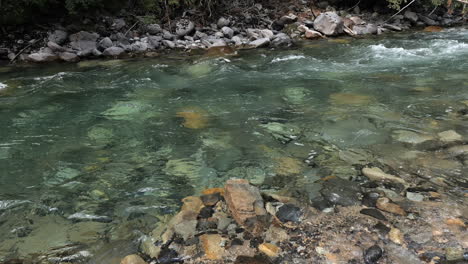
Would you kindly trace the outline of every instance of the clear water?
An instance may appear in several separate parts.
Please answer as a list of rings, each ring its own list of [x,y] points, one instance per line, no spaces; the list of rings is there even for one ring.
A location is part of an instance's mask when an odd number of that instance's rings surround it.
[[[312,185],[318,178],[330,175],[353,176],[356,155],[365,160],[379,159],[400,162],[404,154],[427,150],[400,142],[393,135],[397,129],[435,137],[440,132],[451,129],[467,137],[468,123],[460,111],[467,108],[468,92],[468,29],[458,28],[438,33],[420,33],[388,35],[384,37],[351,40],[303,42],[300,47],[290,50],[253,50],[222,58],[205,56],[168,56],[152,59],[89,61],[71,65],[0,67],[0,262],[12,259],[36,259],[55,250],[60,252],[90,250],[96,263],[117,263],[118,256],[134,250],[129,242],[151,231],[157,223],[178,209],[180,199],[206,188],[220,186],[228,177],[244,177],[266,189],[294,189]],[[466,169],[460,161],[448,160],[450,166],[443,168],[448,177],[461,177]],[[274,126],[286,129],[287,133],[274,133]],[[306,159],[318,166],[307,166]],[[350,149],[354,155],[346,158]]]

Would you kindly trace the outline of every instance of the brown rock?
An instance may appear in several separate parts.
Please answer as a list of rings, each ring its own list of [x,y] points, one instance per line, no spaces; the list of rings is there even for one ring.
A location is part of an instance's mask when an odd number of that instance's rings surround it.
[[[390,202],[390,199],[386,198],[379,198],[376,204],[378,209],[395,214],[406,216],[406,212],[398,205]]]
[[[397,182],[402,184],[406,184],[406,182],[402,179],[396,176],[383,172],[380,168],[376,167],[368,168],[367,167],[362,169],[362,173],[371,180],[376,181],[390,181]]]
[[[446,220],[446,224],[449,225],[456,225],[462,227],[466,227],[465,223],[464,222],[464,221],[459,218],[450,218]]]
[[[223,240],[221,236],[217,234],[206,234],[201,236],[200,237],[200,241],[201,240],[206,257],[211,260],[220,260],[224,254],[225,251],[223,247],[221,247],[222,240]]]
[[[241,179],[232,179],[227,181],[225,188],[225,197],[227,205],[233,217],[239,225],[243,226],[252,232],[257,233],[262,231],[266,221],[267,213],[264,207],[264,202],[258,189],[250,184],[247,180]]]
[[[278,257],[281,251],[281,250],[278,246],[268,243],[264,243],[259,245],[259,250],[263,253],[270,257],[274,258]]]
[[[147,264],[141,257],[135,254],[132,254],[127,256],[121,260],[120,264]]]
[[[423,30],[423,31],[428,32],[439,32],[443,30],[443,28],[439,26],[427,26],[429,27],[425,27]]]

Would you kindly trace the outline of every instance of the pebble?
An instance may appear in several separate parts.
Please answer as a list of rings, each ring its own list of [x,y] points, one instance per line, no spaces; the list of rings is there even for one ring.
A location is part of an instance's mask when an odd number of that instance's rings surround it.
[[[371,264],[375,263],[382,257],[383,253],[383,251],[379,246],[375,245],[367,249],[364,254],[364,260],[366,264]]]
[[[404,239],[403,234],[399,229],[395,228],[391,228],[391,229],[388,235],[390,240],[395,243],[401,245],[404,243]]]
[[[379,211],[375,209],[371,208],[365,208],[360,211],[361,214],[367,215],[383,221],[387,221],[387,218]]]
[[[300,208],[291,204],[286,204],[278,208],[276,215],[280,221],[285,222],[292,222],[296,223],[300,222],[302,216],[302,212]]]
[[[146,262],[139,256],[135,254],[132,254],[127,256],[121,260],[120,264],[146,264]]]
[[[398,205],[390,202],[390,199],[386,198],[379,198],[376,204],[378,209],[395,214],[406,216],[406,212]]]
[[[281,251],[281,249],[277,246],[270,243],[262,243],[264,244],[260,244],[258,248],[261,252],[272,258],[274,258],[278,257]]]
[[[422,194],[413,192],[407,192],[406,195],[407,198],[412,201],[419,202],[423,201],[424,200],[424,196]]]

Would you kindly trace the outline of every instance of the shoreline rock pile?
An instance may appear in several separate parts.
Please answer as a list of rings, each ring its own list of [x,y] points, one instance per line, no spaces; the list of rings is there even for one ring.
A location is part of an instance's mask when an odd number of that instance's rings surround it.
[[[184,199],[182,209],[167,223],[161,223],[150,235],[143,238],[140,246],[141,256],[129,255],[120,264],[169,263],[335,263],[434,263],[444,263],[449,260],[455,263],[461,263],[466,260],[466,240],[466,225],[461,218],[459,205],[449,204],[442,211],[435,201],[392,200],[378,193],[365,194],[360,205],[352,204],[336,207],[330,211],[321,211],[301,203],[293,198],[262,192],[244,179],[229,179],[223,188],[215,188],[204,190],[201,196],[191,196]],[[136,259],[132,263],[126,259]]]
[[[175,49],[187,50],[226,47],[233,47],[237,49],[246,49],[270,47],[291,47],[296,39],[318,39],[346,34],[354,37],[369,34],[381,34],[387,31],[400,31],[414,27],[427,27],[427,31],[440,31],[443,27],[461,25],[466,21],[461,17],[432,14],[428,16],[407,10],[403,14],[395,16],[390,22],[386,21],[387,15],[363,12],[356,8],[351,11],[337,10],[329,4],[320,2],[323,8],[314,7],[310,8],[306,5],[295,7],[291,6],[287,14],[279,14],[259,4],[255,5],[252,10],[256,14],[258,22],[253,23],[251,18],[253,14],[220,17],[217,22],[209,25],[203,25],[197,24],[188,17],[177,20],[172,27],[166,28],[158,24],[153,23],[147,24],[140,22],[138,27],[130,27],[123,18],[103,18],[103,25],[97,25],[100,33],[84,31],[73,33],[63,27],[43,33],[49,36],[45,39],[32,39],[30,35],[18,40],[11,33],[7,39],[13,39],[0,44],[0,60],[5,59],[40,63],[57,61],[76,62],[80,60],[107,57],[113,58],[127,56],[144,56],[151,57],[158,56],[160,52]],[[108,29],[102,29],[107,23]]]

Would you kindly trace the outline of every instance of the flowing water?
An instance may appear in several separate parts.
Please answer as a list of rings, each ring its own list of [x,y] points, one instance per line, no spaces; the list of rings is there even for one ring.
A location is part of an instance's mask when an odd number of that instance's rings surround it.
[[[223,57],[166,55],[162,58],[101,61],[86,61],[75,64],[35,66],[0,67],[0,262],[15,259],[37,259],[92,254],[91,263],[115,263],[120,256],[135,250],[130,242],[150,232],[156,224],[177,211],[182,197],[198,193],[205,188],[221,186],[230,177],[246,178],[263,189],[295,191],[306,200],[316,198],[319,188],[314,184],[319,179],[330,175],[359,180],[356,164],[379,162],[417,174],[426,179],[441,178],[456,192],[466,188],[467,159],[439,157],[437,151],[451,142],[438,133],[449,130],[457,131],[454,140],[460,144],[468,139],[468,29],[456,28],[437,33],[407,33],[355,40],[346,39],[305,42],[292,50],[253,50]]]

